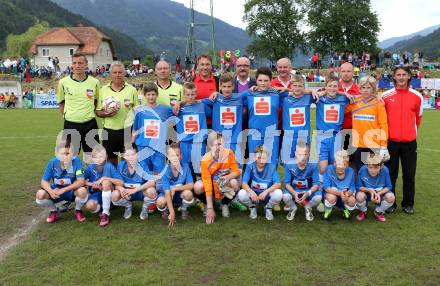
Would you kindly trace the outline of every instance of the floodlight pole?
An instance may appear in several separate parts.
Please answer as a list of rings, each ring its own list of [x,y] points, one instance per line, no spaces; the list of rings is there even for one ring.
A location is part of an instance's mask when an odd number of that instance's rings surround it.
[[[217,64],[217,55],[215,43],[214,15],[213,12],[213,0],[210,0],[210,15],[211,19],[210,23],[195,23],[195,19],[194,0],[190,0],[190,10],[188,28],[187,43],[186,52],[185,56],[191,60],[192,60],[195,55],[195,46],[196,40],[194,36],[194,28],[197,26],[209,26],[211,31],[211,47],[213,54],[213,64]]]

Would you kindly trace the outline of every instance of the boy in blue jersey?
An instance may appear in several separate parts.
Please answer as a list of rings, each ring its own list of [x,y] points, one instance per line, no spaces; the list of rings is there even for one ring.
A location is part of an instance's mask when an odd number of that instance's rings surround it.
[[[281,99],[287,95],[287,93],[279,93],[271,88],[272,71],[266,67],[260,67],[256,73],[256,83],[257,85],[254,91],[248,90],[243,93],[243,97],[245,98],[245,105],[248,111],[248,127],[250,130],[248,137],[248,148],[249,154],[255,152],[256,148],[261,145],[266,146],[269,153],[270,162],[273,164],[277,164],[279,155],[279,142],[278,119],[278,110],[280,106]]]
[[[246,166],[246,169],[242,179],[242,188],[238,194],[239,201],[249,207],[250,211],[250,219],[257,219],[257,209],[258,203],[262,202],[265,206],[265,216],[267,220],[273,220],[273,216],[272,209],[274,205],[279,204],[282,198],[281,181],[277,173],[276,164],[272,164],[268,162],[269,154],[265,146],[258,146],[255,151],[255,162],[252,163]]]
[[[156,203],[158,209],[163,209],[163,213],[167,214],[170,226],[174,225],[175,217],[174,205],[181,206],[181,216],[184,221],[188,218],[188,209],[194,202],[193,189],[194,185],[190,167],[185,163],[180,164],[182,157],[180,147],[178,143],[171,143],[167,151],[167,156],[169,161],[165,173],[162,178],[162,189],[159,193],[159,196]]]
[[[136,109],[136,113],[133,125],[133,130],[132,141],[137,145],[139,150],[138,157],[139,161],[145,161],[147,164],[150,171],[151,169],[155,175],[163,171],[165,167],[166,144],[168,139],[168,126],[170,122],[169,120],[173,115],[172,108],[168,106],[157,104],[158,92],[158,88],[156,84],[152,82],[147,82],[145,85],[143,90],[146,101],[146,105],[140,106]]]
[[[112,201],[114,205],[126,207],[123,217],[128,220],[132,214],[132,201],[142,201],[143,203],[139,219],[144,220],[148,218],[148,207],[156,202],[157,194],[155,187],[155,183],[149,174],[148,166],[145,163],[138,160],[138,151],[136,145],[132,144],[132,145],[125,146],[123,156],[124,160],[119,163],[117,169],[123,180],[123,186],[117,186],[115,190],[112,193]]]
[[[86,183],[85,183],[88,188],[89,195],[85,206],[87,210],[93,213],[97,213],[102,210],[102,214],[100,216],[99,226],[104,227],[108,225],[110,221],[109,219],[110,213],[111,197],[111,193],[113,189],[113,186],[122,186],[123,184],[122,178],[116,169],[107,159],[106,149],[100,145],[96,145],[91,152],[92,164],[88,165],[84,173]]]
[[[300,140],[296,146],[295,157],[296,164],[286,164],[285,169],[285,176],[284,180],[285,190],[283,194],[283,200],[285,204],[290,210],[286,217],[290,222],[294,219],[297,209],[295,202],[300,205],[303,205],[305,210],[305,216],[307,221],[312,221],[314,217],[312,212],[312,208],[320,203],[322,199],[322,193],[320,189],[319,178],[319,173],[317,164],[311,163],[309,161],[309,146]]]
[[[356,205],[356,200],[354,195],[356,190],[355,187],[355,179],[354,170],[349,166],[349,158],[348,154],[344,149],[336,152],[333,166],[329,165],[325,170],[324,177],[323,188],[325,195],[325,210],[323,216],[324,220],[328,220],[334,206],[337,205],[343,210],[343,215],[345,219],[350,219],[350,211],[354,210]]]
[[[392,186],[389,171],[387,167],[383,165],[382,157],[373,153],[367,157],[366,165],[361,167],[358,173],[356,184],[357,191],[356,196],[357,206],[360,211],[356,218],[360,221],[365,220],[366,216],[368,202],[370,201],[375,202],[376,206],[374,213],[376,220],[382,222],[386,221],[384,214],[386,210],[392,206],[395,201],[395,197],[392,191]]]
[[[200,161],[206,150],[207,126],[207,122],[206,117],[211,117],[211,112],[210,108],[201,102],[196,102],[197,92],[197,88],[195,84],[191,82],[186,82],[183,86],[184,101],[181,105],[178,115],[178,121],[176,125],[178,140],[179,141],[182,155],[182,163],[189,164],[195,174],[200,174]]]
[[[228,74],[223,74],[219,80],[219,87],[221,92],[211,96],[210,98],[203,99],[203,103],[212,108],[212,128],[214,131],[222,133],[225,141],[225,147],[232,149],[238,160],[242,163],[243,152],[240,146],[236,146],[242,142],[241,134],[243,125],[242,119],[243,115],[244,102],[242,94],[232,93],[234,86],[234,79],[232,75]]]
[[[294,164],[295,162],[294,158],[296,146],[298,142],[302,142],[310,146],[310,107],[314,100],[312,94],[305,94],[304,78],[299,75],[292,77],[292,93],[282,99],[282,128],[284,132],[282,140],[281,161],[286,164]]]
[[[322,176],[327,166],[333,163],[335,155],[335,150],[341,150],[343,146],[341,140],[342,136],[338,134],[341,130],[344,117],[345,107],[349,103],[349,99],[344,95],[338,94],[339,78],[331,76],[326,79],[325,95],[319,98],[316,104],[316,128],[318,132],[317,142],[317,146],[319,153],[319,161],[320,181],[322,181]]]
[[[79,158],[73,155],[73,151],[70,142],[63,141],[56,144],[56,156],[49,161],[47,165],[41,181],[41,189],[36,192],[36,203],[40,206],[49,209],[50,213],[46,220],[48,224],[57,221],[57,208],[55,204],[62,201],[72,202],[75,201],[75,216],[78,222],[83,222],[85,218],[81,210],[82,207],[87,200],[88,194],[86,188],[84,188],[84,177],[83,166]]]

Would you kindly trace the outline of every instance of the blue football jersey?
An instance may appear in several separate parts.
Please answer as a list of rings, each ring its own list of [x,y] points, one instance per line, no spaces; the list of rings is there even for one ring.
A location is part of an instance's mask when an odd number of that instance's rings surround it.
[[[84,178],[84,174],[83,167],[81,160],[76,156],[72,158],[72,162],[70,166],[63,170],[61,167],[61,163],[59,159],[55,157],[50,160],[47,165],[44,173],[42,179],[50,183],[52,180],[52,183],[55,187],[60,188],[73,184],[76,180],[80,178]]]
[[[167,167],[166,171],[162,178],[162,183],[163,187],[162,192],[166,190],[170,190],[171,188],[172,187],[177,186],[181,186],[189,183],[193,183],[193,179],[192,176],[191,171],[188,164],[182,163],[181,165],[181,169],[176,176],[173,174],[171,164],[168,164]]]
[[[257,167],[256,162],[251,163],[253,164],[247,165],[243,176],[242,181],[247,183],[252,189],[254,191],[258,193],[262,192],[271,187],[272,185],[281,181],[277,172],[276,164],[272,164],[268,163],[265,165],[264,171],[260,172]]]
[[[136,132],[135,144],[138,146],[147,146],[155,150],[164,152],[166,146],[168,125],[170,121],[167,120],[173,116],[171,107],[163,105],[158,105],[153,108],[146,106],[141,106],[137,109],[133,125],[133,132]]]
[[[102,177],[107,177],[122,180],[121,176],[116,169],[111,163],[107,162],[106,161],[101,171],[100,172],[96,164],[89,164],[86,169],[84,173],[84,176],[87,181],[92,183],[97,181],[98,180]]]
[[[212,129],[218,132],[222,132],[225,138],[225,142],[234,143],[239,142],[238,137],[242,129],[243,106],[244,102],[242,94],[234,93],[230,97],[226,97],[219,93],[216,98],[214,102],[212,102],[208,99],[204,99],[203,103],[212,108]]]
[[[327,188],[335,188],[338,190],[349,190],[353,192],[355,192],[355,180],[354,171],[351,167],[347,167],[344,178],[340,180],[336,174],[336,169],[334,165],[330,165],[328,166],[327,166],[324,173],[323,184],[323,188],[324,192]]]
[[[183,104],[180,109],[178,116],[178,121],[176,125],[176,129],[178,134],[178,140],[185,142],[202,142],[206,139],[207,135],[207,123],[206,116],[210,117],[211,111],[209,107],[204,104],[200,102],[196,102],[191,104]]]
[[[316,126],[317,130],[328,131],[332,129],[334,133],[338,133],[341,130],[344,117],[345,108],[349,101],[345,95],[338,94],[335,98],[331,98],[326,96],[321,96],[316,104]]]
[[[287,95],[287,93],[279,93],[272,89],[265,91],[260,91],[252,92],[249,90],[245,91],[243,94],[248,111],[248,118],[249,116],[248,124],[249,128],[259,130],[264,132],[268,126],[275,126],[275,129],[278,129],[278,110],[280,106],[281,99]]]
[[[119,163],[117,168],[119,173],[121,176],[124,183],[124,187],[127,188],[135,188],[140,186],[147,182],[150,178],[148,174],[149,170],[147,165],[145,161],[139,162],[138,163],[133,173],[130,173],[127,162],[124,160]]]
[[[392,186],[389,171],[387,167],[386,166],[382,166],[380,171],[377,176],[373,177],[368,173],[367,166],[363,165],[360,169],[358,173],[358,176],[356,182],[356,187],[359,191],[360,187],[363,187],[370,188],[375,190],[378,191],[382,190],[383,188],[387,188],[391,191],[392,190]]]
[[[287,164],[285,167],[285,172],[284,185],[291,185],[295,191],[300,192],[308,191],[314,186],[319,186],[319,174],[318,167],[316,163],[308,163],[304,169],[300,169],[296,164]]]
[[[290,130],[294,131],[294,138],[297,138],[299,133],[301,132],[301,137],[305,136],[310,137],[310,107],[313,102],[313,98],[311,94],[306,94],[299,98],[291,96],[284,97],[282,103],[283,118],[282,123],[283,130]]]

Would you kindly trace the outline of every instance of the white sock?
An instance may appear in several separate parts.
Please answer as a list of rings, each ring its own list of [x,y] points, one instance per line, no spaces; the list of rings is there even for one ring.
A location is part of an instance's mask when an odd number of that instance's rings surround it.
[[[78,197],[75,198],[75,210],[79,211],[80,210],[82,209],[83,205],[87,202],[88,198],[88,194],[86,197],[82,199]]]
[[[392,203],[390,203],[385,200],[382,200],[381,204],[380,205],[376,207],[375,211],[379,213],[383,213],[394,204]]]
[[[44,199],[42,200],[36,199],[36,203],[41,207],[48,208],[50,212],[51,211],[56,211],[57,209],[53,201],[49,199]]]
[[[128,208],[128,207],[132,207],[132,202],[128,201],[129,200],[123,199],[121,198],[120,200],[115,202],[113,200],[113,204],[117,206],[120,206]]]
[[[322,196],[320,195],[315,195],[309,202],[305,207],[305,208],[309,208],[310,209],[316,206],[321,202],[322,198]]]
[[[189,201],[182,199],[182,210],[186,210],[191,206],[193,205],[194,201],[194,199],[193,199],[190,201]]]
[[[344,204],[345,208],[350,211],[353,211],[355,208],[355,206],[350,206],[346,204]]]
[[[159,206],[157,206],[157,210],[161,212],[163,212],[167,210],[168,208],[166,204],[164,208],[159,208]]]
[[[367,212],[367,205],[366,201],[364,201],[360,203],[358,202],[357,201],[357,206],[359,210],[363,212]]]
[[[102,191],[102,203],[103,213],[109,215],[110,215],[111,196],[111,191]]]
[[[280,189],[276,189],[271,193],[269,194],[270,198],[268,202],[265,207],[265,208],[272,209],[274,205],[280,203],[280,202],[282,199],[282,192]]]
[[[293,200],[293,199],[292,195],[288,194],[283,194],[283,200],[284,204],[292,210],[296,211],[297,207]]]
[[[155,203],[156,199],[157,198],[153,199],[150,198],[146,196],[144,198],[144,202],[142,206],[142,208],[148,208],[151,204]]]
[[[250,195],[248,194],[246,190],[242,189],[243,190],[240,190],[237,196],[240,202],[247,206],[248,208],[252,208],[256,206],[254,202],[250,199]]]
[[[326,198],[324,201],[325,209],[329,211],[331,211],[333,207],[336,203],[332,203],[334,204],[330,203]]]

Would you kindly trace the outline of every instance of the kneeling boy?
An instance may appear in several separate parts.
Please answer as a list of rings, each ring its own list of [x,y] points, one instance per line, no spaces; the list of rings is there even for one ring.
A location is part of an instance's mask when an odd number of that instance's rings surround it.
[[[81,210],[82,206],[87,200],[88,194],[86,188],[84,188],[84,177],[83,166],[79,158],[73,155],[73,151],[70,142],[63,141],[57,144],[56,149],[56,156],[49,161],[46,168],[41,181],[41,189],[38,190],[36,194],[36,202],[39,206],[44,207],[49,209],[50,213],[46,220],[48,224],[57,221],[57,208],[55,204],[62,201],[76,202],[75,212],[75,216],[78,222],[83,222],[85,218]]]
[[[162,178],[162,189],[159,193],[159,197],[156,202],[158,209],[167,209],[169,224],[173,225],[175,221],[175,216],[174,205],[181,206],[181,215],[183,220],[188,219],[188,209],[194,202],[194,198],[192,190],[194,186],[191,171],[188,164],[180,163],[182,158],[180,147],[178,143],[172,143],[167,150],[167,156],[169,161],[165,173]]]
[[[284,178],[285,190],[283,196],[283,200],[286,206],[290,207],[290,210],[286,218],[290,221],[294,219],[297,209],[295,202],[304,206],[306,220],[311,221],[314,219],[312,208],[320,203],[322,199],[322,193],[320,189],[318,164],[309,163],[309,146],[302,142],[300,142],[296,145],[295,152],[295,158],[296,164],[287,164],[285,168],[285,180]]]
[[[392,206],[395,201],[395,197],[392,191],[392,186],[388,168],[384,165],[380,155],[370,154],[367,158],[366,165],[362,166],[359,171],[356,183],[357,192],[356,194],[357,206],[360,211],[356,218],[360,221],[363,221],[366,217],[367,205],[370,200],[377,205],[374,212],[376,220],[382,222],[386,221],[384,214],[386,210]]]

